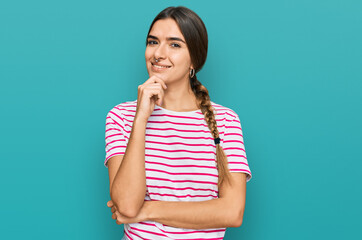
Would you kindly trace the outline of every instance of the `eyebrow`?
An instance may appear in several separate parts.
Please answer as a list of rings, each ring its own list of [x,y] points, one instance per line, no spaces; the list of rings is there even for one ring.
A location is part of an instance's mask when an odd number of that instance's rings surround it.
[[[176,41],[180,41],[186,44],[185,41],[177,37],[170,37],[166,38],[168,41],[173,41],[171,40]],[[156,36],[150,35],[149,34],[147,38],[151,38],[154,39],[159,40]]]

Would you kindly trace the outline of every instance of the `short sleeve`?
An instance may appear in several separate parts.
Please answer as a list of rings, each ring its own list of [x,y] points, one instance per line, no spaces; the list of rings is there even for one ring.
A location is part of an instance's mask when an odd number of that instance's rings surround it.
[[[252,177],[250,169],[248,163],[245,149],[243,136],[241,124],[238,115],[233,114],[236,115],[231,119],[226,120],[224,137],[223,144],[223,149],[228,160],[228,164],[230,172],[243,172],[247,174],[247,181],[249,181]]]
[[[107,115],[106,119],[105,134],[105,148],[106,154],[104,163],[105,167],[108,167],[107,163],[110,158],[116,155],[124,155],[127,146],[126,139],[124,135],[124,122],[122,117],[120,113],[115,113],[113,108]]]

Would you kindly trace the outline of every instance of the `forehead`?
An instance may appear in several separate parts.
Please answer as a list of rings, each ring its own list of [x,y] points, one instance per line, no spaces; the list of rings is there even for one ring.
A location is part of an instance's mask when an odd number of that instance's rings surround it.
[[[175,37],[182,38],[180,39],[184,40],[184,38],[175,20],[171,19],[172,18],[168,18],[166,19],[162,19],[155,22],[149,34],[155,36],[159,38]]]

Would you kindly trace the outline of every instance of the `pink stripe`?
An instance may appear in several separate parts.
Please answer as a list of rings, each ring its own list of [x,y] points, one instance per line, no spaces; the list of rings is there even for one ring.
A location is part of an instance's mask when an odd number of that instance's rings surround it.
[[[124,232],[129,239],[133,240],[132,236],[131,238],[130,236],[125,230]]]
[[[123,139],[117,139],[109,142],[107,142],[107,145],[111,144],[118,141],[124,141],[124,142],[127,140]]]
[[[166,181],[176,183],[190,183],[188,182],[196,183],[207,184],[218,185],[217,183],[206,181],[202,181],[186,180],[173,180],[160,178],[152,177],[146,177],[146,179],[155,180]]]
[[[189,194],[185,195],[181,195],[167,194],[153,193],[149,192],[150,195],[168,196],[174,197],[177,198],[184,198],[189,197],[193,198],[198,197],[214,197],[216,196],[210,195],[191,195]]]
[[[106,160],[107,162],[109,158],[115,155],[124,155],[124,152],[116,152],[118,153],[114,153],[110,155],[106,158]]]
[[[146,240],[151,240],[153,239],[144,238],[133,232],[129,230],[129,233],[135,236],[136,236],[141,239]],[[133,230],[134,230],[131,226],[130,228]]]
[[[243,135],[238,133],[225,133],[225,136],[235,135],[238,136],[243,137]]]
[[[123,136],[123,134],[121,133],[116,133],[118,134],[109,135],[104,138],[107,139],[114,136]]]
[[[235,118],[233,121],[234,122],[235,122],[239,125],[241,125],[240,121]]]
[[[192,172],[190,173],[175,173],[169,172],[162,170],[157,169],[145,168],[146,172],[147,171],[159,172],[164,173],[175,176],[176,175],[190,175],[203,176],[207,176],[218,177],[218,175],[205,173]]]
[[[208,139],[213,140],[213,138],[211,137],[187,137],[175,135],[158,135],[150,134],[146,134],[146,136],[154,137],[169,138],[173,137],[185,139]]]
[[[142,232],[143,232],[154,235],[160,236],[167,237],[167,235],[159,233],[149,231],[141,229],[135,227],[131,227],[131,229],[136,230]]]
[[[230,116],[234,118],[237,116],[233,115],[226,111],[225,114]]]
[[[154,121],[148,120],[148,123],[169,123],[177,125],[181,125],[198,126],[202,126],[209,127],[205,124],[199,123],[201,124],[186,123],[171,121]],[[128,121],[126,122],[132,123],[134,119],[134,116],[132,115],[128,115],[122,114],[126,116],[132,117],[132,119],[130,120],[126,118],[123,119],[123,122]],[[217,123],[222,122],[232,122],[232,120],[224,119],[216,119],[216,121]],[[218,125],[218,128],[220,128],[224,127],[224,125]],[[126,125],[130,127],[132,126],[129,124],[124,124]],[[175,118],[177,118],[176,116]],[[181,119],[180,121],[182,121]]]
[[[183,232],[178,232],[166,231],[162,229],[158,229],[161,231],[165,233],[172,234],[187,234],[202,233],[206,233],[221,232],[225,232],[226,229],[224,228],[220,228],[222,229],[210,230],[206,229],[206,230],[187,231]],[[151,226],[155,226],[153,227],[159,228],[154,224],[142,222],[139,222],[139,224]]]
[[[243,141],[235,140],[224,140],[224,143],[232,143],[233,142],[240,143],[244,144]]]
[[[186,130],[182,129],[170,128],[158,128],[148,127],[145,129],[152,130],[172,130],[182,132],[191,132],[200,133],[198,132],[210,133],[210,130]],[[219,134],[223,134],[225,132],[219,132]]]
[[[228,126],[228,128],[234,128],[238,130],[242,130],[240,126]]]
[[[156,115],[150,115],[153,117],[162,117],[166,116],[167,117],[180,118],[189,119],[198,120],[202,120],[205,118],[199,118],[186,116],[182,116],[176,115],[178,116],[166,114],[156,114],[158,115],[154,114]]]
[[[231,162],[231,161],[227,163],[232,164],[242,164],[248,166],[248,164],[244,162]]]
[[[154,148],[148,148],[148,147],[145,149],[152,150],[167,152],[185,152],[198,154],[203,153],[211,154],[211,153],[215,155],[217,154],[211,151],[196,151],[180,150],[169,150]]]
[[[241,155],[229,154],[231,155],[227,155],[227,157],[241,157],[247,159],[246,156],[242,155]]]
[[[236,147],[229,147],[227,148],[223,148],[223,150],[241,150],[245,152],[245,149]]]
[[[133,117],[131,120],[130,120],[126,118],[123,120],[126,121],[130,123],[133,123],[134,119]],[[132,125],[126,124],[124,124],[130,126]]]
[[[220,238],[193,238],[193,240],[221,240],[225,238],[222,237]],[[183,239],[181,240],[185,240],[187,239]]]
[[[196,120],[200,120],[200,121],[204,120],[204,115],[201,113],[198,112],[196,113],[203,117],[199,117],[201,118],[185,116],[178,115],[160,114],[151,114],[150,117],[165,117],[180,118]],[[134,114],[129,114],[123,113],[123,116],[133,118],[135,117],[136,110],[132,110],[122,109],[125,111],[131,112]],[[229,120],[225,118],[219,118],[221,119],[216,118],[215,120],[218,122],[223,121],[231,122],[234,120]],[[155,113],[158,113],[156,112],[160,110],[158,109],[154,109]],[[122,120],[131,121],[125,118],[125,119]],[[234,117],[226,112],[225,113],[227,114],[233,117]],[[217,115],[215,116],[220,116],[221,114]],[[123,110],[118,108],[117,108],[119,110]]]
[[[122,111],[122,110],[136,113],[136,110],[132,110],[124,108],[122,108],[115,106],[115,108],[121,111]]]
[[[163,110],[161,109],[156,109],[155,107],[154,112],[158,112]],[[203,115],[202,112],[195,112],[196,114]]]
[[[116,148],[127,148],[124,146],[115,146],[111,148],[106,151],[107,153]]]
[[[122,121],[125,120],[123,118],[111,110],[111,111],[108,112],[111,113],[117,117]]]
[[[168,121],[147,121],[150,123],[167,123],[179,125],[195,126],[200,126],[209,127],[205,124],[200,124],[184,123],[180,123]],[[224,127],[224,125],[220,125],[222,126],[217,126],[220,127]]]
[[[176,119],[185,118],[196,120],[202,121],[205,118],[203,117],[199,118],[183,116],[178,115],[176,116],[169,115],[165,114],[160,114],[162,115],[152,115],[149,117],[158,117],[158,116],[160,117],[165,116],[172,117]],[[133,122],[135,115],[133,114],[134,115],[122,114],[125,116],[131,118],[131,120],[130,120],[126,118],[122,119],[128,122]],[[216,119],[216,122],[220,122],[226,120],[224,119]],[[152,121],[147,121],[150,122]],[[226,121],[228,121],[227,119]],[[175,123],[177,123],[176,121]]]
[[[149,141],[145,141],[148,143],[158,144],[165,145],[175,145],[177,144],[189,146],[193,146],[197,147],[202,146],[211,146],[215,148],[217,147],[213,144],[189,144],[181,142],[165,143],[165,142]]]
[[[177,188],[165,186],[159,186],[151,185],[147,185],[148,188],[159,188],[164,189],[162,188],[173,190],[186,190],[188,189],[196,191],[211,191],[217,193],[219,192],[217,191],[212,189],[208,189],[194,188],[191,187]]]
[[[231,171],[238,171],[239,172],[240,171],[249,173],[251,176],[251,172],[247,170],[243,169],[228,169]]]
[[[126,117],[129,117],[134,118],[135,116],[135,114],[124,114],[126,113],[122,114]],[[129,120],[126,118],[124,118],[128,120],[127,121]]]
[[[197,158],[185,157],[177,158],[173,158],[157,155],[145,154],[145,156],[151,157],[162,158],[170,160],[183,160],[188,159],[192,160],[205,161],[214,161],[214,159],[202,158]]]
[[[214,166],[207,166],[191,165],[174,165],[157,162],[153,162],[149,161],[146,160],[145,162],[150,164],[154,164],[161,165],[174,168],[177,167],[182,167],[180,168],[189,167],[187,168],[191,167],[204,168],[216,169],[216,167]]]
[[[118,123],[118,122],[113,120],[112,118],[111,121],[112,119],[112,123],[116,124],[118,126],[124,131],[125,131],[124,127]]]
[[[105,131],[107,132],[113,130],[120,132],[121,132],[119,129],[115,128],[109,128]]]

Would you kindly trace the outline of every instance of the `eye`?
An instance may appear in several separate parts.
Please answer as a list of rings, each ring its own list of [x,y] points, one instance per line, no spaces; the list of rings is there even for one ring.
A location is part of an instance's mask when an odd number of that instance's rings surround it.
[[[172,43],[171,46],[173,47],[180,48],[181,46],[180,45],[176,43]]]
[[[152,45],[158,43],[156,41],[152,40],[151,40],[147,42],[149,44],[147,45]]]

